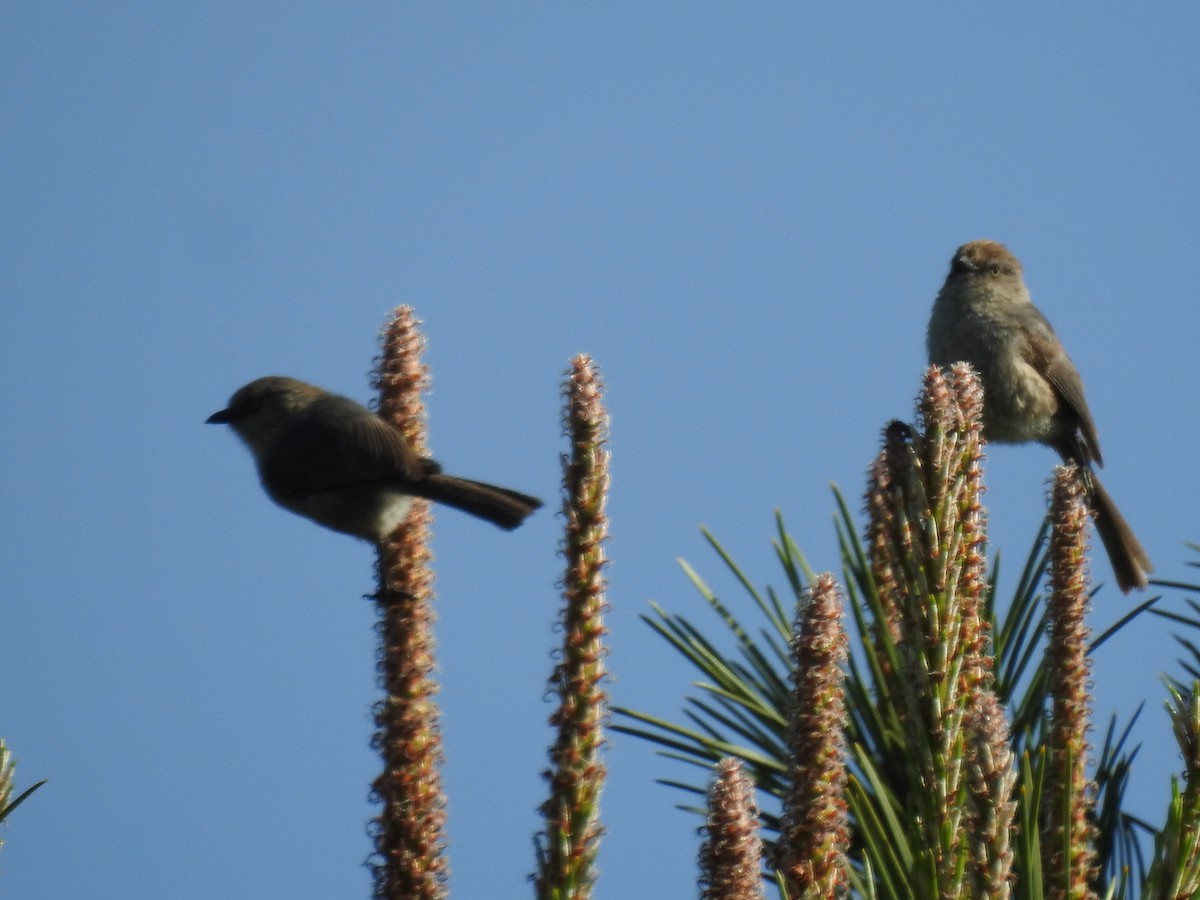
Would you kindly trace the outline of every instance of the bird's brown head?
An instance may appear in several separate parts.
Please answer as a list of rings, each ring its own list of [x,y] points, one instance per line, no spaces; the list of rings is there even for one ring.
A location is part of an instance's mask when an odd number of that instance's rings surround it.
[[[225,408],[209,417],[206,422],[210,424],[229,424],[256,454],[268,445],[291,415],[304,409],[325,393],[322,389],[293,378],[278,376],[267,376],[251,382],[236,391]]]
[[[956,250],[951,262],[949,278],[961,277],[981,280],[1020,279],[1022,271],[1019,261],[1003,244],[989,240],[976,240],[963,245]]]

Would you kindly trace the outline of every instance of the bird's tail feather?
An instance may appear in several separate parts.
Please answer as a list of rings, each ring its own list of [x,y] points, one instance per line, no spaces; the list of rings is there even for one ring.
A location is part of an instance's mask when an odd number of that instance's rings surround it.
[[[1096,528],[1112,565],[1118,586],[1122,591],[1127,593],[1134,588],[1143,588],[1148,584],[1147,576],[1153,569],[1148,555],[1117,508],[1115,503],[1093,472],[1089,470],[1088,475],[1091,502]]]
[[[411,487],[412,493],[453,507],[490,522],[506,530],[512,530],[519,526],[529,514],[543,505],[541,500],[513,490],[463,478],[436,473],[428,475]]]

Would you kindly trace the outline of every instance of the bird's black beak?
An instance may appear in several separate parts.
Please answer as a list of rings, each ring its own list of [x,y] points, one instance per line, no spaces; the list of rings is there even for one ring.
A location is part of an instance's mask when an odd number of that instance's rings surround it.
[[[978,266],[973,262],[964,254],[955,258],[953,267],[956,272],[973,272],[978,271]]]
[[[232,420],[232,416],[229,409],[224,409],[213,414],[205,420],[205,424],[229,424]]]

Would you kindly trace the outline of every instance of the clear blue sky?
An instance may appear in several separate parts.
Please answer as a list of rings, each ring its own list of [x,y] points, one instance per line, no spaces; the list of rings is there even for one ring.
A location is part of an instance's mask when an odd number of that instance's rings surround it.
[[[817,568],[836,568],[830,480],[856,499],[886,421],[910,416],[922,369],[925,318],[957,244],[983,236],[1008,243],[1084,376],[1108,463],[1104,478],[1165,577],[1195,577],[1184,542],[1199,540],[1196,397],[1200,12],[1194,4],[1044,6],[717,4],[116,3],[8,2],[0,16],[0,293],[3,507],[1,733],[18,757],[20,782],[52,779],[4,831],[0,886],[12,898],[316,898],[365,896],[373,665],[371,549],[278,510],[260,492],[247,453],[204,419],[253,376],[288,373],[364,400],[378,330],[396,303],[416,305],[430,343],[432,444],[447,469],[557,499],[561,373],[574,353],[591,352],[607,376],[613,423],[611,692],[618,703],[674,717],[692,675],[638,620],[651,599],[710,623],[674,560],[684,556],[741,603],[696,529],[707,523],[760,583],[781,583],[769,546],[777,506]],[[545,754],[560,522],[551,508],[511,535],[451,511],[439,517],[436,543],[453,894],[460,897],[527,897]],[[672,808],[682,797],[652,780],[693,775],[630,738],[612,739],[600,899],[693,895],[697,819]],[[1166,627],[1146,620],[1104,649],[1094,674],[1102,714],[1148,702],[1134,808],[1157,821],[1177,759],[1161,710],[1160,671],[1177,671]],[[991,538],[1016,566],[1037,529],[1053,455],[1042,447],[995,447],[988,457]],[[1133,601],[1105,586],[1096,624],[1109,623]]]

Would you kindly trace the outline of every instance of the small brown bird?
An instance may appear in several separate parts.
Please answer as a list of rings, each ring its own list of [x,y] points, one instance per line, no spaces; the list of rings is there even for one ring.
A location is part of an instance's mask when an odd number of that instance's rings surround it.
[[[1122,592],[1144,587],[1152,567],[1147,554],[1092,469],[1103,464],[1096,428],[1085,399],[1081,378],[1047,319],[1032,303],[1017,259],[1003,244],[980,239],[963,245],[955,252],[947,278],[934,303],[926,337],[930,363],[944,367],[959,361],[970,363],[981,378],[984,390],[983,425],[986,439],[1002,443],[1040,442],[1056,450],[1065,461],[1077,464],[1084,472],[1093,518]]]
[[[413,496],[444,503],[511,531],[543,503],[539,499],[508,489],[443,474],[435,461],[417,457],[399,431],[363,406],[350,399],[289,377],[271,376],[254,380],[234,393],[227,408],[209,416],[206,423],[229,424],[254,454],[263,488],[277,504],[332,529],[378,544],[407,518]]]

